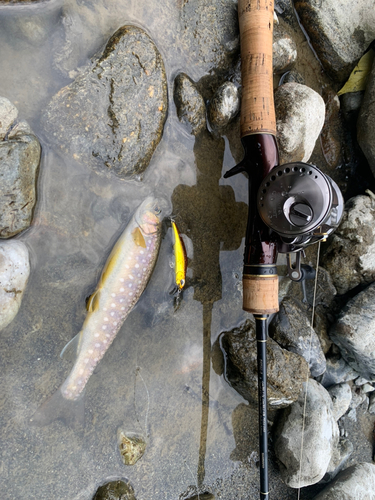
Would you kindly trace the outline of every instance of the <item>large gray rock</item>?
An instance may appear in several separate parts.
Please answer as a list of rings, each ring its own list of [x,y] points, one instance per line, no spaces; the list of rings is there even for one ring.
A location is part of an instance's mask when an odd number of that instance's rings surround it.
[[[280,147],[280,164],[297,161],[307,162],[311,155],[324,123],[325,113],[325,105],[321,96],[316,92],[307,86],[296,83],[287,83],[278,87],[275,93],[275,106],[277,122],[277,134]]]
[[[272,338],[285,349],[303,356],[309,364],[312,377],[317,377],[323,374],[326,369],[326,360],[318,337],[311,325],[309,320],[306,315],[306,309],[296,300],[291,297],[287,297],[281,302],[279,311],[274,317],[270,325],[269,331]]]
[[[19,309],[30,272],[29,255],[28,249],[23,242],[15,240],[0,242],[0,330],[6,327],[15,317]]]
[[[0,238],[8,238],[17,234],[30,226],[36,199],[36,185],[41,153],[41,149],[39,141],[25,122],[21,122],[15,125],[14,120],[16,116],[14,110],[10,111],[6,105],[6,120],[0,120],[3,124],[7,122],[8,126],[3,138],[0,142],[0,175],[1,179],[0,188]]]
[[[222,345],[227,355],[226,376],[233,387],[248,401],[257,402],[258,397],[257,350],[257,343],[255,333],[255,325],[248,319],[242,326],[222,334]],[[268,392],[267,397],[270,408],[284,408],[297,400],[302,389],[302,385],[309,371],[307,363],[301,356],[283,349],[272,339],[267,339],[267,370]]]
[[[367,284],[375,281],[375,203],[372,196],[360,195],[349,200],[346,204],[342,220],[340,226],[330,238],[322,256],[322,264],[329,272],[336,288],[339,294],[343,294],[360,284]]]
[[[366,88],[357,123],[357,134],[358,142],[362,150],[366,157],[374,175],[375,175],[375,138],[373,132],[375,128],[375,62]]]
[[[341,312],[337,320],[330,329],[330,336],[334,343],[338,346],[343,357],[349,365],[361,375],[369,380],[375,380],[375,284],[374,282],[348,302]]]
[[[102,54],[93,58],[89,64],[83,68],[73,82],[59,91],[52,99],[47,108],[42,119],[45,132],[49,140],[57,145],[59,149],[76,160],[93,167],[97,171],[103,173],[112,172],[123,178],[141,174],[147,167],[154,151],[161,138],[167,111],[167,87],[164,65],[160,54],[150,37],[140,28],[133,26],[124,26],[117,31],[108,42]]]
[[[295,0],[295,7],[312,45],[327,73],[336,80],[342,82],[346,80],[354,66],[375,36],[375,11],[373,3],[366,0],[358,0],[353,9],[353,3],[349,0]]]
[[[275,452],[280,464],[280,470],[284,483],[293,488],[303,487],[319,482],[325,475],[339,442],[339,430],[333,412],[332,401],[327,391],[318,383],[311,378],[308,382],[305,413],[306,417],[304,420],[304,413],[305,391],[303,391],[297,401],[283,411],[275,430]],[[302,461],[301,463],[301,447],[303,442]]]
[[[375,500],[375,465],[370,463],[361,463],[352,466],[346,469],[339,474],[332,483],[331,483],[321,492],[313,500]]]

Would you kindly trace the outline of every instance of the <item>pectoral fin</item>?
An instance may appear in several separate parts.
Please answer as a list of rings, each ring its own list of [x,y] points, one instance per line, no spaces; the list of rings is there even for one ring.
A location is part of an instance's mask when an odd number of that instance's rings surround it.
[[[99,287],[89,298],[87,302],[87,306],[86,307],[88,312],[93,312],[97,310],[99,305],[100,291]]]
[[[60,357],[65,360],[71,361],[75,361],[78,352],[81,336],[81,332],[80,332],[67,343],[63,349],[60,354]]]
[[[143,235],[139,227],[137,227],[133,230],[132,234],[133,240],[135,244],[144,248],[146,248],[146,243]]]

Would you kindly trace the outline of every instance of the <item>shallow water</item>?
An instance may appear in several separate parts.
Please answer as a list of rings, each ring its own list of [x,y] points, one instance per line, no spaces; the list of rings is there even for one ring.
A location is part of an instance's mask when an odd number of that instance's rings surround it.
[[[0,333],[1,390],[0,409],[1,446],[0,481],[3,500],[19,499],[90,500],[98,486],[109,478],[129,478],[138,500],[178,499],[196,493],[196,485],[221,493],[221,499],[256,498],[259,480],[253,452],[257,449],[257,409],[244,401],[223,379],[223,361],[217,341],[221,332],[239,325],[248,315],[242,311],[240,287],[248,185],[240,175],[224,181],[221,175],[239,160],[240,150],[233,139],[212,137],[208,132],[195,141],[177,119],[172,94],[174,76],[182,70],[196,81],[209,73],[211,62],[198,62],[174,42],[179,31],[181,3],[176,0],[164,0],[151,8],[148,1],[102,0],[79,3],[80,19],[72,17],[77,33],[64,76],[53,67],[53,51],[57,51],[63,34],[57,6],[74,7],[74,2],[52,2],[42,12],[36,7],[0,11],[0,94],[13,102],[41,140],[43,151],[38,188],[38,201],[32,227],[18,237],[30,248],[32,271],[20,310],[14,321]],[[162,139],[141,182],[102,178],[72,160],[60,156],[43,139],[40,123],[41,111],[52,96],[70,81],[68,74],[94,54],[117,28],[130,22],[145,27],[164,57],[169,85],[169,112]],[[156,268],[147,289],[88,383],[85,395],[85,429],[74,430],[68,422],[56,421],[44,428],[31,427],[29,420],[39,406],[61,386],[72,365],[58,356],[67,342],[80,330],[85,316],[85,301],[95,287],[103,265],[119,232],[141,200],[154,191],[168,197],[180,229],[188,237],[190,286],[185,290],[180,308],[175,312],[170,291],[173,279],[172,232],[167,222]],[[118,429],[147,435],[146,454],[132,467],[124,465],[117,445]],[[271,487],[276,498],[294,498],[296,493],[283,486],[271,464]],[[21,20],[36,18],[27,38],[20,30]],[[307,69],[318,75],[317,62],[311,59]],[[230,133],[239,132],[236,123]]]

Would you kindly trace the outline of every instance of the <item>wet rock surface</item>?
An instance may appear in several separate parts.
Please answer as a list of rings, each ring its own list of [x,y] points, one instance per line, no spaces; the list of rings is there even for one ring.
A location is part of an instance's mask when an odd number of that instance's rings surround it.
[[[322,262],[330,274],[339,294],[343,294],[360,284],[368,284],[375,280],[375,250],[374,227],[375,208],[374,201],[371,195],[360,195],[351,199],[346,203],[342,221],[338,229],[330,239],[322,257]]]
[[[102,173],[113,173],[118,176],[124,178],[141,174],[147,167],[154,151],[161,138],[167,111],[167,90],[164,66],[160,53],[150,38],[142,29],[132,26],[123,26],[112,36],[101,55],[93,59],[89,65],[82,69],[74,81],[62,89],[52,99],[43,116],[44,130],[50,141],[58,145],[64,153]]]
[[[36,186],[41,153],[41,147],[39,141],[26,122],[16,122],[18,111],[7,99],[1,98],[0,103],[0,174],[1,178],[0,191],[0,238],[8,238],[17,234],[30,226],[36,201]]]
[[[361,375],[369,380],[375,380],[375,336],[374,332],[375,312],[375,284],[371,284],[362,292],[361,292],[348,302],[341,312],[336,322],[332,327],[330,331],[330,336],[335,343],[340,349],[341,354],[348,364],[356,370]]]
[[[336,499],[354,500],[369,499],[373,498],[373,493],[375,489],[375,465],[368,463],[361,463],[350,467],[340,473],[334,481],[329,485],[319,494],[313,500],[338,500]]]
[[[295,42],[291,35],[284,29],[282,29],[277,23],[274,27],[273,48],[273,67],[274,73],[281,74],[287,71],[291,70],[295,63],[297,58],[297,47]]]
[[[317,483],[324,477],[330,462],[333,453],[338,444],[339,438],[339,430],[333,414],[332,402],[328,393],[322,386],[310,378],[308,385],[308,389],[306,401],[306,413],[309,417],[305,422],[304,430],[302,426],[305,394],[301,393],[299,399],[283,412],[275,429],[275,452],[280,464],[280,469],[283,479],[289,486],[296,488]],[[303,435],[303,453],[301,462],[301,457],[302,433]]]
[[[258,382],[257,365],[257,350],[254,324],[248,320],[239,328],[223,333],[221,341],[227,357],[227,370],[226,377],[234,388],[248,401],[256,402],[258,397],[257,386]],[[267,345],[268,387],[268,405],[273,408],[284,408],[297,400],[302,389],[302,384],[308,372],[307,362],[299,355],[283,349],[273,340],[269,339]]]
[[[280,146],[280,164],[298,161],[307,162],[311,155],[318,137],[324,124],[325,108],[323,100],[319,94],[307,86],[296,83],[287,83],[278,87],[275,93],[275,106],[277,122],[277,133]]]
[[[0,242],[0,330],[6,327],[14,319],[18,312],[30,273],[29,252],[27,247],[22,241],[11,241],[7,242]]]
[[[336,422],[342,416],[346,413],[349,408],[352,398],[352,393],[350,385],[347,383],[341,383],[329,387],[328,392],[331,397],[333,405],[333,412]]]
[[[353,10],[352,5],[348,0],[343,0],[339,2],[329,0],[324,2],[313,0],[299,0],[294,3],[296,10],[316,52],[326,72],[333,78],[341,82],[346,80],[355,64],[375,37],[374,19],[375,14],[371,4],[365,0],[359,1],[356,5],[356,9]]]

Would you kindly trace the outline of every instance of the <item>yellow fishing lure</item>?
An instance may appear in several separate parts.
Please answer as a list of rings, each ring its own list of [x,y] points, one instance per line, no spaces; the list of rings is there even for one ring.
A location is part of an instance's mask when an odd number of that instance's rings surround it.
[[[187,257],[186,252],[185,246],[174,220],[171,220],[172,230],[173,230],[175,266],[175,284],[178,292],[181,292],[186,282]]]

